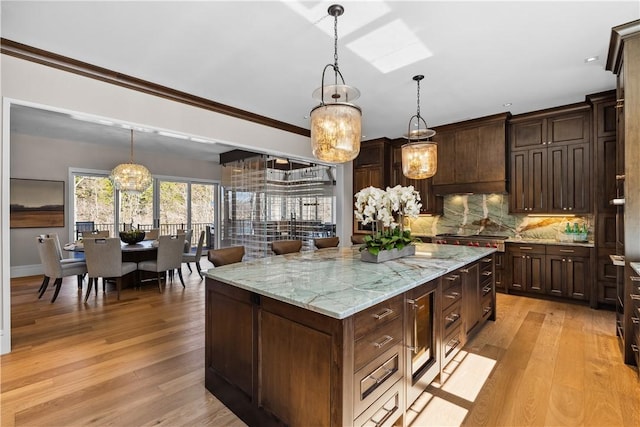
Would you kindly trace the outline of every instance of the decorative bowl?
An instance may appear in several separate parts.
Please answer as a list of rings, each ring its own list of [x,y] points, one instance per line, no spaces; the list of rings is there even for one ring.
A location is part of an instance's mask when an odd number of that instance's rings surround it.
[[[128,244],[134,244],[138,243],[143,240],[145,236],[145,232],[140,230],[132,230],[128,231],[124,231],[119,233],[120,239],[124,242]]]

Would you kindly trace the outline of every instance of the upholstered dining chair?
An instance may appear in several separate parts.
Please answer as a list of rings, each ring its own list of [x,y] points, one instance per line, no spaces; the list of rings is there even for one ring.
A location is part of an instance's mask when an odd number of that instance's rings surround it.
[[[80,233],[80,234],[83,239],[98,238],[108,238],[110,234],[108,230],[104,230],[98,231],[100,230],[95,230],[93,231]]]
[[[280,240],[271,242],[271,247],[273,252],[277,255],[292,253],[300,251],[302,246],[302,240]]]
[[[190,252],[191,248],[191,242],[193,234],[193,229],[178,229],[176,234],[183,234],[185,242],[184,243],[184,248],[183,252],[185,253]]]
[[[326,248],[337,247],[339,244],[339,237],[335,236],[336,237],[319,238],[315,238],[314,241],[314,245],[315,245],[317,249],[322,249]]]
[[[154,229],[146,230],[145,233],[145,240],[157,240],[159,236],[160,229],[158,228],[152,228]]]
[[[84,244],[85,255],[89,279],[88,287],[84,301],[87,302],[92,289],[92,283],[95,283],[95,293],[97,297],[98,285],[98,279],[102,277],[103,283],[103,292],[105,291],[103,282],[107,279],[115,279],[118,301],[120,297],[122,277],[137,270],[137,264],[134,262],[123,262],[120,238],[101,238],[99,239],[87,239]]]
[[[206,231],[202,230],[199,237],[198,243],[195,254],[190,251],[185,251],[182,255],[182,262],[186,264],[190,272],[193,272],[189,263],[191,262],[195,263],[198,273],[201,279],[204,278],[201,271],[200,260],[201,259],[205,236],[205,232]]]
[[[233,246],[229,247],[217,249],[209,249],[207,256],[209,261],[216,267],[241,262],[245,253],[245,246]]]
[[[55,243],[56,251],[62,264],[70,264],[74,263],[79,264],[83,264],[86,266],[85,260],[80,258],[64,258],[63,253],[58,234],[56,233],[50,233],[48,234],[41,234],[40,237],[47,238],[52,238]],[[82,289],[83,276],[78,276],[78,289]],[[48,281],[46,274],[43,278],[43,282],[37,292],[41,292],[43,287],[45,286],[45,281]]]
[[[83,276],[87,273],[87,268],[86,263],[82,262],[76,263],[62,263],[57,252],[54,239],[50,238],[37,237],[36,241],[39,255],[42,265],[45,278],[38,297],[40,299],[46,290],[48,286],[50,279],[54,279],[55,290],[51,302],[55,301],[59,293],[62,283],[63,278],[69,276],[77,276],[80,284]]]
[[[184,235],[179,234],[175,235],[159,235],[158,240],[157,259],[138,262],[138,270],[153,272],[157,273],[158,284],[160,292],[162,292],[162,277],[161,273],[167,272],[167,278],[170,271],[177,270],[182,286],[185,287],[181,269],[184,244]]]
[[[352,244],[364,244],[365,235],[361,234],[351,235],[351,240]]]

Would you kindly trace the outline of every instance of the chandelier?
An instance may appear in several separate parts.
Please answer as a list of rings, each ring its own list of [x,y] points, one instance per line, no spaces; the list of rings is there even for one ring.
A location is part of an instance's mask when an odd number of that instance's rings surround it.
[[[423,179],[432,177],[437,171],[437,143],[428,139],[437,133],[433,130],[428,128],[426,121],[420,116],[420,81],[425,77],[422,75],[416,75],[412,79],[417,82],[417,114],[411,117],[409,122],[407,134],[405,136],[409,142],[401,147],[402,153],[402,167],[403,173],[407,178],[414,179]],[[416,128],[412,129],[412,124]]]
[[[339,69],[338,62],[337,43],[338,39],[337,30],[337,18],[343,14],[344,8],[340,5],[334,4],[328,8],[328,14],[334,17],[334,64],[325,65],[322,75],[322,86],[313,92],[312,96],[316,99],[320,100],[320,104],[311,110],[311,142],[313,155],[320,160],[331,163],[341,163],[348,162],[356,158],[360,150],[361,130],[361,108],[351,103],[360,96],[359,90],[345,84],[344,79]],[[330,66],[334,70],[334,84],[324,86],[325,72]],[[332,100],[325,104],[325,98]],[[340,76],[341,84],[337,81]]]
[[[134,163],[133,148],[133,129],[131,129],[131,141],[130,162],[117,165],[111,172],[110,178],[116,189],[123,192],[136,193],[140,193],[146,190],[151,185],[152,177],[148,169],[142,165]]]

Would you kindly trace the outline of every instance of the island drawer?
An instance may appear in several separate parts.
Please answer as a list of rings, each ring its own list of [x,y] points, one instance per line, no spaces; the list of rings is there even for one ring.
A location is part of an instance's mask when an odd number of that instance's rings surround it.
[[[462,296],[462,287],[461,283],[457,283],[457,284],[449,287],[443,291],[442,296],[442,302],[443,310],[445,310],[453,304],[459,302]]]
[[[481,316],[483,320],[488,318],[490,316],[494,309],[493,304],[493,299],[490,293],[482,298],[482,311]]]
[[[402,317],[396,317],[395,319],[375,329],[355,342],[354,349],[354,372],[360,369],[372,360],[388,350],[390,347],[403,342],[402,327]]]
[[[446,366],[451,359],[455,356],[462,347],[463,342],[462,337],[462,332],[463,328],[458,327],[448,333],[443,340],[443,365],[441,366]]]
[[[360,415],[354,421],[353,425],[357,427],[389,427],[394,425],[404,411],[403,409],[405,405],[404,398],[403,381],[399,380],[392,386],[377,400]]]
[[[443,312],[443,327],[445,335],[450,330],[458,326],[461,322],[461,303],[459,302],[454,304],[453,304]]]
[[[451,273],[447,274],[442,277],[442,287],[443,291],[444,291],[452,287],[460,285],[462,280],[460,274],[456,271]]]
[[[371,307],[354,315],[354,331],[355,341],[382,325],[394,320],[400,316],[402,312],[404,298],[402,294]]]
[[[359,414],[374,403],[383,394],[389,389],[389,387],[403,377],[404,353],[402,345],[396,344],[364,367],[354,374],[354,414]]]

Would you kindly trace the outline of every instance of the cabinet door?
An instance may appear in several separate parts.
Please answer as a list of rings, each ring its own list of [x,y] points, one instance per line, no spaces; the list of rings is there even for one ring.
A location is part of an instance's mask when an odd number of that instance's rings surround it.
[[[566,269],[566,257],[559,255],[547,255],[546,258],[547,268],[545,280],[546,280],[546,293],[550,295],[559,296],[567,296],[566,282],[565,284],[567,274]]]
[[[548,169],[548,183],[547,192],[549,212],[554,213],[562,213],[568,209],[567,192],[568,179],[567,158],[567,146],[552,146],[547,149]]]
[[[589,258],[577,257],[569,257],[566,262],[567,280],[567,293],[569,297],[581,300],[589,300],[590,292],[590,284],[592,279],[590,273],[590,262]]]
[[[455,183],[461,184],[468,183],[474,183],[478,182],[478,148],[479,134],[477,128],[470,128],[457,131],[455,137],[455,161],[453,164],[455,171]]]
[[[528,169],[527,186],[525,187],[527,212],[546,213],[548,209],[547,200],[547,151],[544,147],[539,149],[532,149],[527,151],[528,157]]]
[[[525,149],[537,146],[542,146],[545,141],[546,143],[546,123],[544,119],[536,119],[517,123],[512,123],[510,128],[511,140],[511,146],[512,150]]]
[[[595,181],[596,189],[597,211],[615,214],[615,206],[609,203],[612,199],[616,198],[616,141],[615,136],[611,136],[598,139],[596,147],[598,177]]]
[[[482,182],[504,181],[507,178],[505,174],[506,170],[504,162],[506,161],[505,130],[505,123],[502,122],[494,124],[478,127],[477,162],[478,172],[477,181]]]
[[[543,255],[532,254],[526,256],[527,278],[526,288],[525,291],[540,293],[544,293],[545,273],[545,256]]]
[[[572,144],[567,146],[567,184],[566,186],[567,194],[566,198],[568,206],[565,206],[568,211],[575,213],[588,213],[592,212],[591,201],[591,187],[590,183],[591,179],[591,155],[590,144],[585,143],[583,144]]]
[[[585,143],[589,143],[591,131],[590,128],[590,109],[585,109],[580,111],[563,114],[547,118],[547,145],[552,144],[562,144]]]
[[[433,178],[433,185],[440,185],[455,184],[455,133],[452,131],[439,133],[433,139],[437,141],[438,149],[438,168],[436,173]]]
[[[521,291],[525,290],[527,281],[527,270],[526,266],[527,264],[525,255],[518,254],[514,254],[509,256],[511,268],[512,275],[512,279],[508,286],[509,288]]]
[[[527,204],[528,190],[528,170],[529,166],[528,161],[528,151],[515,151],[511,153],[511,163],[510,204],[510,213],[526,213],[528,208]]]
[[[465,323],[465,333],[468,335],[472,328],[474,328],[478,323],[482,315],[481,298],[481,293],[479,281],[479,264],[477,264],[463,268],[459,270],[462,278],[463,301],[464,311],[463,315]]]
[[[357,192],[366,187],[372,186],[380,188],[384,188],[383,175],[381,168],[377,167],[368,167],[364,168],[358,168],[354,169],[354,191]]]

